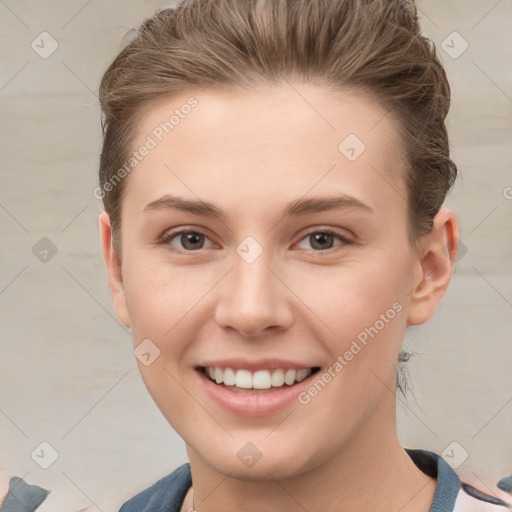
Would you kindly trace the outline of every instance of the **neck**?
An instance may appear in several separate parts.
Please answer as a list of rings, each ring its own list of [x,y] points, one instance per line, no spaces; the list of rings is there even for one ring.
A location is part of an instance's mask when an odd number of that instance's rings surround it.
[[[264,480],[250,481],[229,476],[216,470],[187,444],[187,450],[191,466],[194,505],[197,512],[238,512],[242,510],[249,512],[271,511],[310,512],[348,512],[368,510],[375,512],[385,512],[398,509],[402,512],[428,512],[435,492],[436,481],[423,473],[413,462],[400,444],[396,431],[396,421],[393,416],[392,424],[371,420],[351,441],[348,447],[343,447],[325,455],[322,462],[309,470],[283,479],[268,478]],[[272,475],[272,469],[267,474]]]

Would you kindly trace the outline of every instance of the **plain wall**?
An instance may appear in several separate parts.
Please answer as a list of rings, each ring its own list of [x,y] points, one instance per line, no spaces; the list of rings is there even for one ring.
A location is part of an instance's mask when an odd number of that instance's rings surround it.
[[[138,373],[130,333],[115,317],[100,251],[98,218],[103,206],[93,195],[101,146],[100,114],[97,95],[100,78],[118,51],[127,31],[168,3],[153,1],[48,1],[41,3],[22,1],[0,2],[1,75],[0,79],[1,149],[0,225],[2,232],[0,284],[1,332],[0,381],[0,495],[5,492],[10,477],[16,475],[53,491],[40,511],[116,511],[123,501],[187,460],[183,441],[174,433],[152,401]],[[450,288],[430,323],[408,330],[404,346],[415,354],[407,366],[411,388],[406,399],[398,398],[399,432],[404,446],[428,449],[466,459],[456,470],[463,478],[488,487],[490,493],[497,479],[512,473],[512,282],[511,278],[512,246],[512,128],[512,3],[508,0],[423,0],[419,2],[423,31],[435,42],[452,84],[453,102],[448,124],[453,155],[462,176],[445,203],[459,215],[463,247]],[[51,458],[51,449],[39,443],[48,442],[59,455],[49,469],[43,469],[30,454],[43,452]],[[34,40],[39,52],[49,52],[52,42],[43,32],[47,31],[59,46],[48,58],[43,58],[30,46]],[[466,40],[468,48],[454,59]]]

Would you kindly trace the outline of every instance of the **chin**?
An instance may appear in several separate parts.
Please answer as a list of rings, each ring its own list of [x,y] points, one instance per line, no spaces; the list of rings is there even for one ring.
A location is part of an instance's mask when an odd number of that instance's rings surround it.
[[[310,446],[305,442],[298,446],[288,444],[283,451],[282,441],[276,439],[276,444],[268,440],[242,443],[239,436],[232,439],[220,450],[211,451],[211,445],[207,447],[208,454],[202,455],[197,450],[195,455],[200,457],[214,470],[224,475],[244,481],[263,481],[284,480],[295,477],[312,469],[322,461],[315,463],[312,459],[313,455],[318,456],[312,449],[310,458],[304,450],[304,445]],[[195,457],[191,461],[192,465]]]

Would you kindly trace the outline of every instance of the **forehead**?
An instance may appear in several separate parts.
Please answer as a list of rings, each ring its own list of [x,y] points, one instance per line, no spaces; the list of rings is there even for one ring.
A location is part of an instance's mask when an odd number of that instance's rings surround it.
[[[267,203],[271,194],[277,201],[276,191],[291,198],[305,194],[313,188],[324,193],[337,184],[342,184],[344,193],[360,194],[362,189],[379,188],[381,198],[386,200],[385,188],[389,194],[388,200],[397,195],[404,197],[402,147],[395,120],[390,113],[371,97],[352,91],[334,91],[324,86],[283,82],[278,85],[242,91],[228,91],[210,88],[203,91],[188,91],[153,104],[147,108],[138,125],[134,146],[135,152],[145,145],[151,147],[130,174],[125,196],[136,190],[142,201],[155,200],[155,195],[167,188],[177,187],[188,195],[217,197],[218,202],[229,196],[228,190],[245,191]]]

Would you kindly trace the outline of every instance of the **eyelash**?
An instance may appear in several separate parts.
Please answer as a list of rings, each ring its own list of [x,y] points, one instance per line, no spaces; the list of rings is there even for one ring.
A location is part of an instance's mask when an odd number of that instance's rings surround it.
[[[209,237],[202,231],[198,229],[180,229],[182,230],[172,231],[164,234],[158,242],[158,245],[167,245],[171,251],[182,254],[199,252],[202,249],[192,250],[185,250],[177,249],[171,246],[170,241],[180,235],[187,234],[199,234],[209,239]],[[319,229],[311,231],[302,237],[299,242],[315,234],[324,234],[331,235],[339,239],[342,243],[342,245],[349,245],[353,243],[353,241],[333,229],[326,228],[324,229]],[[320,253],[328,253],[331,251],[335,250],[336,246],[325,250],[310,249],[309,252]]]

